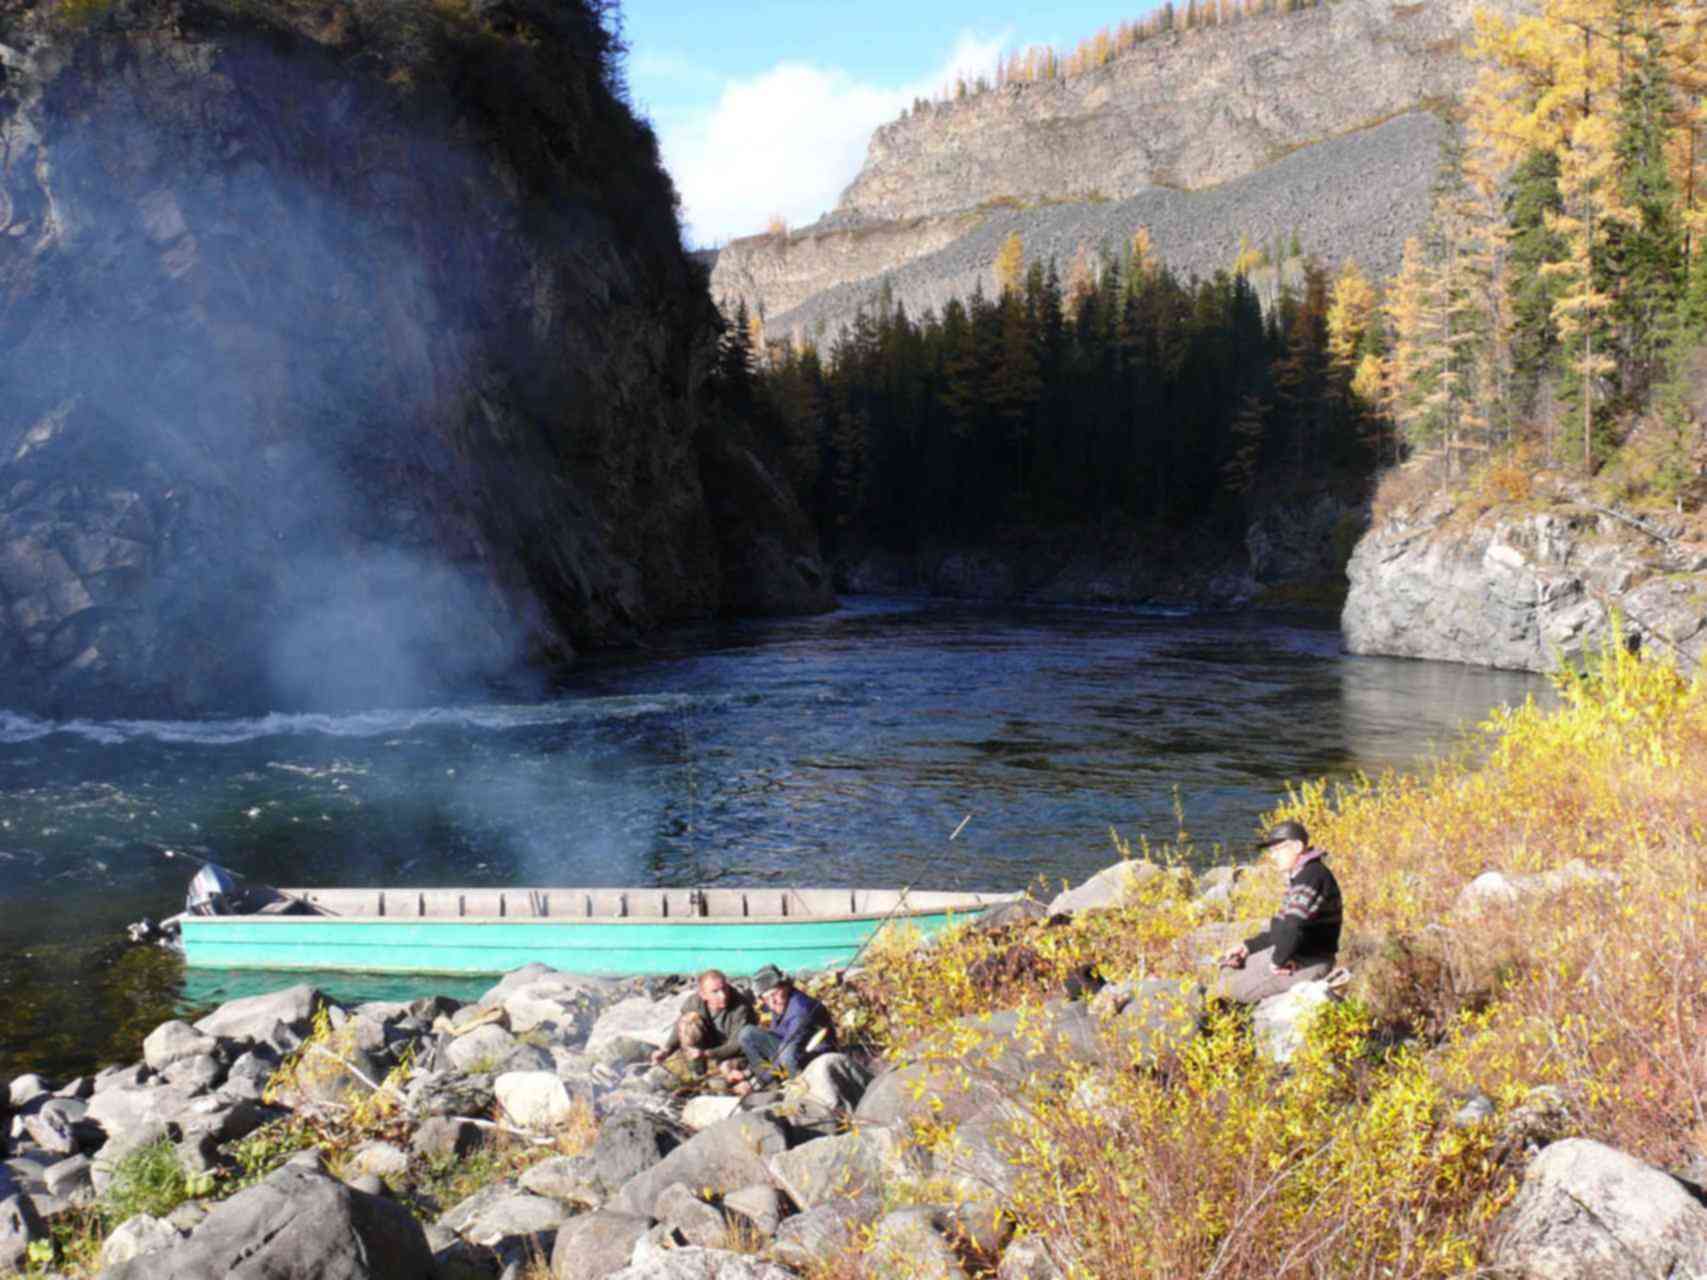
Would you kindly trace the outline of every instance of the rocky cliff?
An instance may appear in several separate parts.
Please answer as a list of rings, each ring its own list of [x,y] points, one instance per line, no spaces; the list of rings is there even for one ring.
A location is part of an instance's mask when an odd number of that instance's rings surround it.
[[[1653,646],[1692,666],[1707,652],[1707,600],[1700,571],[1707,570],[1707,542],[1680,517],[1636,517],[1567,498],[1528,506],[1470,507],[1464,497],[1443,497],[1388,514],[1359,542],[1347,568],[1351,586],[1341,621],[1345,646],[1350,652],[1447,660],[1519,670],[1548,671],[1605,641],[1615,610],[1623,618],[1624,638]]]
[[[1461,93],[1472,73],[1462,53],[1475,9],[1513,10],[1519,0],[1436,0],[1427,4],[1341,0],[1309,9],[1155,38],[1098,70],[1066,79],[1018,84],[915,111],[873,135],[865,165],[832,214],[801,233],[736,240],[719,254],[712,292],[765,310],[771,333],[835,328],[889,276],[896,295],[917,311],[981,278],[989,288],[996,249],[1009,231],[1019,230],[1032,257],[1058,256],[1064,267],[1077,248],[1120,243],[1147,224],[1164,258],[1181,270],[1205,274],[1230,264],[1242,234],[1262,244],[1297,230],[1306,249],[1333,260],[1359,253],[1365,266],[1387,267],[1405,236],[1420,228],[1439,155],[1440,129],[1414,116]],[[1234,199],[1211,198],[1209,192],[1241,183]],[[816,308],[800,308],[829,289],[837,293]],[[977,234],[988,222],[1005,219],[993,234]]]
[[[508,670],[518,659],[620,640],[644,628],[725,608],[824,608],[830,598],[805,521],[753,452],[708,431],[696,408],[714,333],[703,271],[686,257],[652,133],[624,106],[598,10],[577,0],[335,0],[315,7],[275,0],[0,0],[0,704],[58,714],[149,714],[406,700]],[[703,481],[708,470],[742,495],[739,528],[717,521]]]

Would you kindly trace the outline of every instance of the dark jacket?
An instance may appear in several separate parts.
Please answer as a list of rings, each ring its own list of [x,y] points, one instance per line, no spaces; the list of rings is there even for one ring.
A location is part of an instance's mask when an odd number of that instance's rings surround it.
[[[714,1043],[703,1046],[707,1057],[714,1062],[737,1057],[740,1053],[739,1037],[742,1030],[757,1023],[749,996],[731,985],[723,1012],[713,1015],[707,1007],[703,999],[697,992],[684,1005],[682,1014],[696,1012],[702,1014],[712,1026]],[[674,1052],[680,1048],[679,1017],[663,1047],[665,1054]]]
[[[1273,947],[1272,963],[1277,967],[1292,963],[1301,965],[1332,961],[1337,953],[1343,918],[1341,893],[1336,879],[1325,863],[1323,851],[1311,849],[1293,873],[1279,911],[1264,931],[1245,941],[1246,951],[1252,953],[1267,947]]]
[[[777,1060],[783,1061],[793,1047],[801,1064],[818,1054],[831,1051],[836,1047],[834,1022],[824,1004],[795,988],[783,1012],[770,1030],[782,1041]],[[823,1040],[809,1049],[808,1044],[820,1030],[825,1032]]]

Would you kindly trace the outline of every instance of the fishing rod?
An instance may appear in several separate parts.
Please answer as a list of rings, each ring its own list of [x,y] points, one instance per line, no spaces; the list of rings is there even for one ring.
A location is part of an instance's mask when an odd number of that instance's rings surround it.
[[[848,969],[854,968],[865,951],[905,904],[910,890],[917,883],[916,879],[903,886],[894,905],[867,937],[844,968]],[[973,815],[969,812],[963,818],[948,838],[950,843],[968,826]]]

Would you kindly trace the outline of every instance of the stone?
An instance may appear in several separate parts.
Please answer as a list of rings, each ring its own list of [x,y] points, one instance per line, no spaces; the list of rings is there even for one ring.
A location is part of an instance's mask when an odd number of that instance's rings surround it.
[[[585,1049],[587,1053],[604,1058],[600,1048],[620,1038],[634,1040],[649,1046],[648,1050],[662,1046],[668,1039],[683,1008],[694,993],[690,988],[661,1000],[633,997],[612,1004],[599,1015],[590,1032]]]
[[[880,1275],[903,1274],[914,1280],[966,1280],[966,1273],[949,1238],[954,1229],[954,1217],[940,1207],[920,1206],[903,1209],[887,1214],[878,1221],[866,1259],[868,1269]]]
[[[607,1193],[597,1175],[595,1163],[590,1155],[550,1157],[531,1166],[520,1175],[519,1184],[528,1191],[567,1203],[596,1208],[604,1203]]]
[[[497,1071],[520,1045],[511,1033],[497,1023],[487,1023],[454,1038],[445,1049],[445,1059],[455,1071],[475,1074]]]
[[[613,1203],[629,1213],[651,1216],[659,1193],[675,1181],[714,1195],[772,1180],[768,1160],[787,1148],[787,1131],[783,1124],[773,1117],[756,1113],[739,1113],[693,1136],[658,1162],[625,1183]]]
[[[1590,867],[1580,859],[1573,859],[1562,866],[1534,874],[1508,874],[1497,871],[1484,872],[1463,887],[1454,902],[1453,912],[1462,917],[1473,918],[1492,908],[1508,908],[1528,900],[1545,900],[1582,887],[1610,887],[1619,884],[1617,873]]]
[[[8,1091],[9,1106],[15,1111],[24,1107],[50,1092],[46,1084],[38,1074],[28,1073],[14,1078],[9,1082]]]
[[[990,1081],[973,1080],[960,1062],[934,1058],[882,1072],[874,1079],[855,1110],[854,1124],[905,1130],[916,1120],[934,1118],[946,1123],[955,1123],[972,1117],[1000,1100],[1000,1093]]]
[[[801,1097],[828,1111],[850,1113],[856,1108],[873,1078],[873,1072],[843,1053],[827,1053],[813,1059],[797,1077],[789,1082],[784,1095],[790,1098]]]
[[[171,1125],[186,1139],[192,1139],[204,1134],[211,1136],[216,1143],[237,1142],[282,1113],[278,1110],[247,1099],[210,1095],[191,1100],[175,1117]]]
[[[605,1280],[625,1266],[632,1255],[636,1244],[652,1226],[652,1218],[606,1209],[600,1209],[571,1219],[559,1228],[551,1255],[553,1280]]]
[[[822,1264],[823,1259],[841,1256],[855,1251],[863,1230],[881,1216],[881,1198],[873,1195],[852,1199],[833,1200],[785,1219],[777,1229],[770,1253],[780,1261],[805,1271]]]
[[[1222,865],[1208,869],[1197,876],[1195,883],[1196,902],[1204,906],[1223,906],[1231,903],[1233,892],[1246,868],[1238,865]]]
[[[245,1044],[262,1043],[276,1045],[278,1039],[275,1029],[280,1026],[297,1037],[306,1036],[310,1031],[315,1010],[327,1002],[323,994],[311,986],[302,984],[278,992],[237,999],[224,1004],[195,1023],[194,1029],[210,1037]]]
[[[1162,978],[1136,981],[1106,988],[1092,1001],[1092,1013],[1097,1012],[1099,1002],[1112,991],[1119,993],[1105,1004],[1118,1004],[1118,1009],[1101,1020],[1104,1036],[1129,1064],[1152,1065],[1169,1052],[1181,1051],[1197,1036],[1206,1003],[1202,985],[1193,979]]]
[[[1001,904],[987,909],[977,917],[973,927],[981,931],[991,932],[1016,926],[1021,926],[1045,919],[1050,915],[1046,906],[1029,897],[1022,897],[1010,902]]]
[[[1164,868],[1143,860],[1125,860],[1103,869],[1078,886],[1058,894],[1048,906],[1048,914],[1116,908],[1127,904],[1142,886],[1164,874]]]
[[[601,1126],[590,1153],[596,1175],[601,1184],[611,1192],[617,1191],[637,1175],[655,1166],[679,1147],[686,1138],[684,1132],[665,1117],[638,1110],[625,1110],[609,1116]]]
[[[186,1240],[167,1249],[143,1255],[108,1271],[105,1280],[266,1280],[279,1276],[314,1276],[318,1280],[418,1280],[432,1273],[433,1260],[421,1228],[403,1207],[387,1199],[356,1192],[309,1164],[290,1162],[256,1184],[214,1207]]]
[[[1468,1098],[1453,1116],[1451,1122],[1455,1128],[1468,1128],[1492,1119],[1496,1111],[1494,1102],[1485,1095],[1478,1092]]]
[[[86,1120],[88,1106],[79,1100],[50,1099],[33,1111],[20,1117],[16,1122],[43,1153],[53,1156],[69,1156],[78,1152],[85,1144],[83,1139],[86,1133],[99,1131]],[[97,1135],[96,1144],[101,1140]]]
[[[93,1091],[97,1093],[110,1088],[123,1088],[134,1089],[144,1086],[154,1074],[143,1062],[129,1065],[110,1067],[96,1074]]]
[[[658,1221],[676,1232],[681,1243],[708,1248],[723,1248],[729,1244],[730,1222],[723,1210],[701,1198],[684,1184],[676,1183],[664,1189],[655,1200],[653,1212]]]
[[[773,1263],[745,1254],[716,1249],[689,1247],[663,1252],[644,1262],[637,1262],[611,1275],[608,1280],[798,1280],[794,1273]]]
[[[554,982],[535,982],[511,992],[503,1000],[502,1005],[512,1033],[522,1034],[538,1028],[549,1028],[553,1036],[567,1044],[585,1040],[594,1024],[599,1004],[580,991]]]
[[[1707,1208],[1676,1179],[1624,1153],[1588,1139],[1567,1139],[1550,1144],[1531,1162],[1516,1196],[1497,1222],[1490,1261],[1494,1271],[1513,1280],[1649,1280],[1657,1276],[1707,1276]]]
[[[349,1167],[359,1174],[370,1174],[382,1178],[403,1176],[407,1172],[409,1161],[408,1153],[396,1145],[386,1142],[370,1142],[356,1149],[349,1158]]]
[[[484,1131],[470,1119],[441,1116],[429,1116],[417,1125],[410,1139],[410,1148],[415,1154],[428,1161],[458,1159],[471,1154],[482,1146],[485,1140]]]
[[[458,1229],[471,1242],[495,1248],[506,1242],[526,1240],[543,1253],[549,1253],[557,1231],[574,1213],[561,1201],[547,1197],[523,1193],[509,1193],[487,1202]]]
[[[74,1078],[64,1086],[55,1092],[56,1097],[86,1101],[91,1097],[94,1091],[94,1080],[87,1076],[79,1076]]]
[[[510,1121],[520,1127],[543,1132],[555,1128],[575,1113],[574,1101],[563,1081],[552,1072],[540,1071],[505,1072],[494,1080],[494,1088],[499,1104]]]
[[[1010,1202],[1019,1185],[1021,1172],[1010,1153],[1020,1149],[1011,1124],[1002,1111],[998,1110],[957,1126],[951,1139],[933,1155],[932,1163],[935,1175],[954,1187],[962,1202],[978,1206],[985,1214]]]
[[[22,1194],[13,1194],[0,1200],[0,1275],[10,1268],[22,1272],[28,1257],[29,1246],[35,1241],[48,1238],[48,1229],[36,1210],[30,1196]]]
[[[1287,991],[1259,1002],[1252,1012],[1252,1032],[1261,1051],[1275,1062],[1286,1063],[1303,1047],[1305,1032],[1311,1020],[1320,1009],[1335,998],[1327,981],[1300,982]]]
[[[601,1066],[620,1069],[644,1062],[657,1046],[648,1041],[625,1035],[616,1035],[600,1040],[596,1050],[590,1055]]]
[[[691,1130],[697,1131],[708,1127],[732,1115],[740,1107],[741,1099],[731,1095],[713,1095],[707,1094],[690,1097],[683,1106],[681,1116],[682,1123]]]
[[[214,1037],[199,1031],[188,1023],[179,1019],[160,1024],[146,1037],[143,1044],[144,1060],[150,1069],[160,1072],[181,1059],[213,1055],[219,1047]]]
[[[86,1155],[76,1154],[49,1166],[42,1177],[48,1193],[65,1198],[74,1198],[86,1191],[92,1190],[91,1175],[92,1161]]]
[[[168,1082],[186,1087],[196,1092],[201,1092],[217,1087],[226,1078],[226,1068],[213,1054],[199,1054],[179,1058],[166,1065],[160,1073]]]
[[[791,1213],[791,1204],[783,1192],[768,1184],[757,1184],[731,1191],[723,1198],[723,1207],[732,1214],[739,1215],[762,1238],[774,1237],[783,1220]]]
[[[821,1138],[773,1155],[768,1163],[772,1180],[804,1210],[833,1200],[857,1198],[867,1194],[879,1194],[892,1183],[922,1175],[928,1164],[907,1138],[895,1130],[878,1127],[860,1127],[846,1134]]]
[[[497,1103],[492,1079],[489,1075],[448,1072],[427,1072],[416,1075],[405,1089],[405,1108],[412,1114],[420,1116],[483,1116]]]
[[[371,1172],[353,1174],[345,1178],[345,1182],[352,1190],[375,1196],[383,1195],[386,1191],[386,1185],[383,1179],[379,1174]]]
[[[169,1249],[183,1241],[187,1234],[166,1221],[146,1214],[138,1214],[124,1221],[110,1233],[101,1249],[101,1262],[104,1271],[115,1269],[135,1258]]]

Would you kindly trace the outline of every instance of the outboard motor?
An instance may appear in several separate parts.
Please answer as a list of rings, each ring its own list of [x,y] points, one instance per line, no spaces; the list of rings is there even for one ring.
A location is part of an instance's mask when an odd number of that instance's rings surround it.
[[[233,873],[212,863],[204,863],[190,882],[186,900],[186,913],[198,915],[232,914],[236,908],[234,901],[239,893]]]

